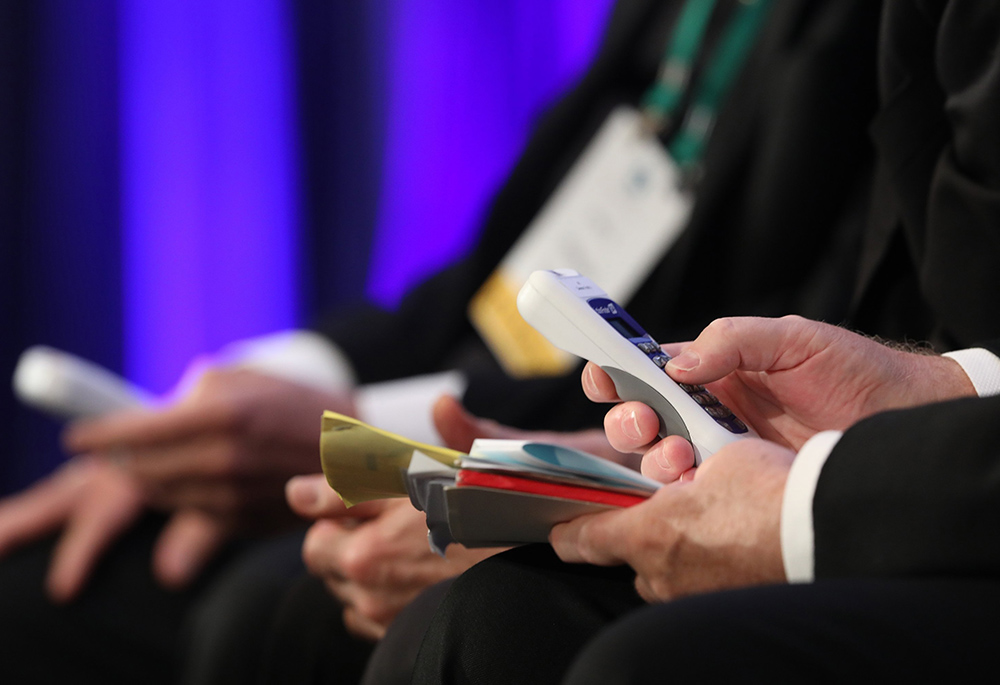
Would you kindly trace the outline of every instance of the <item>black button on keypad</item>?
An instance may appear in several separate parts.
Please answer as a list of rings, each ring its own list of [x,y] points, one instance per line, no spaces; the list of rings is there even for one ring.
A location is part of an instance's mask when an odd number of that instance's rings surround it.
[[[745,423],[743,422],[737,417],[734,414],[729,420],[729,428],[732,432],[739,433],[745,433],[749,430]]]
[[[690,396],[700,405],[704,407],[719,404],[719,402],[715,396],[707,392],[691,393]]]
[[[712,404],[714,405],[705,406],[705,411],[714,418],[719,419],[726,419],[730,417],[731,413],[728,408],[720,404]]]

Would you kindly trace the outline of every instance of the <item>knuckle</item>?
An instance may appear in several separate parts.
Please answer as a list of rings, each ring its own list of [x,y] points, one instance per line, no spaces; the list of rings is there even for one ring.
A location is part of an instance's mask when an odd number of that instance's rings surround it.
[[[601,556],[597,550],[604,549],[607,541],[605,532],[602,527],[595,522],[593,518],[589,518],[582,525],[579,532],[578,541],[578,551],[585,563],[592,564],[598,564],[601,560]]]
[[[736,327],[736,320],[731,317],[715,318],[706,328],[706,331],[710,331],[715,334],[727,335],[734,331]]]
[[[360,582],[371,579],[374,575],[378,564],[377,547],[367,539],[358,537],[346,546],[341,557],[341,572],[346,578]]]
[[[243,424],[247,412],[241,394],[232,390],[233,380],[232,373],[217,369],[209,369],[200,377],[191,396],[197,403],[199,410],[203,412],[211,424],[221,429],[235,430]]]
[[[207,391],[216,389],[223,385],[223,380],[224,372],[216,368],[208,368],[201,373],[197,385],[203,391]]]
[[[724,316],[716,319],[712,319],[711,323],[705,326],[705,330],[715,333],[724,333],[732,330],[735,326],[735,322],[732,317]]]
[[[225,370],[214,368],[210,368],[203,371],[198,378],[194,388],[194,394],[200,402],[205,402],[218,403],[219,399],[224,396],[229,383],[229,375]]]

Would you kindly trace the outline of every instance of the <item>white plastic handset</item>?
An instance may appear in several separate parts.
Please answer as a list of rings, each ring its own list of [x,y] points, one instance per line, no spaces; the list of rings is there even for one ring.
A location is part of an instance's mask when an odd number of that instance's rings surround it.
[[[151,395],[108,370],[74,355],[45,346],[33,346],[21,354],[13,378],[13,387],[18,398],[26,404],[61,418],[74,418],[99,415],[119,410],[144,406],[152,401]]]
[[[669,358],[633,318],[592,281],[570,269],[533,272],[517,297],[518,309],[524,319],[557,347],[598,364],[610,375],[622,400],[639,400],[652,407],[659,417],[661,438],[671,434],[681,435],[693,444],[697,464],[727,444],[755,434],[721,402],[701,386],[679,385],[662,370]]]

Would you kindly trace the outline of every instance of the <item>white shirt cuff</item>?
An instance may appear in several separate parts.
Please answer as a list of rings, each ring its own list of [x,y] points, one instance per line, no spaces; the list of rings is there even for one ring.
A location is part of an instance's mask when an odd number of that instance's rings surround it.
[[[211,361],[216,364],[252,369],[326,391],[341,390],[355,387],[355,375],[349,359],[332,341],[312,331],[290,330],[235,342],[224,347]],[[449,394],[460,398],[467,383],[461,372],[451,371],[362,386],[355,388],[355,399],[358,417],[367,423],[421,442],[440,445],[440,438],[433,426],[431,407],[442,394]]]
[[[943,355],[957,361],[969,377],[980,397],[988,397],[1000,394],[1000,358],[983,348],[971,348],[947,353]]]
[[[781,547],[786,577],[790,583],[805,583],[814,580],[814,536],[812,504],[820,473],[829,455],[841,437],[843,432],[830,430],[816,434],[803,445],[792,464],[784,492],[781,515]]]
[[[785,571],[789,582],[810,582],[814,580],[815,548],[812,505],[820,474],[827,459],[842,435],[841,431],[825,431],[814,436],[802,447],[792,465],[784,492],[781,517],[781,546]],[[1000,358],[983,348],[973,348],[944,354],[958,362],[969,377],[980,397],[986,397],[1000,394]]]
[[[355,383],[355,374],[349,358],[330,340],[315,332],[303,330],[289,330],[230,343],[221,349],[213,358],[213,362],[218,365],[248,368],[304,385],[327,391],[341,390],[353,387]]]
[[[447,394],[460,398],[466,387],[465,376],[456,370],[442,373],[419,376],[358,387],[355,397],[358,418],[369,424],[420,442],[437,445],[441,445],[441,439],[433,425],[431,410],[433,403],[442,395]]]

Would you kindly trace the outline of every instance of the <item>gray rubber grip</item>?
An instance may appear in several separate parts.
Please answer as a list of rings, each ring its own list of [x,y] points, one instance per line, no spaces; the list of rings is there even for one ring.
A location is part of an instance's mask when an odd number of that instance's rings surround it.
[[[660,438],[669,435],[679,435],[691,442],[689,432],[679,413],[668,401],[648,384],[620,369],[607,367],[601,368],[611,377],[620,398],[627,401],[639,401],[651,407],[658,416],[660,424],[659,432]]]

